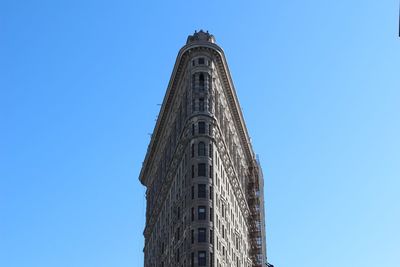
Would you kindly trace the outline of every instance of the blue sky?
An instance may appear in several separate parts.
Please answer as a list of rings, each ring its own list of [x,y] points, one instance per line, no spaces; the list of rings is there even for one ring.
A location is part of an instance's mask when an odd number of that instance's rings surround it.
[[[14,1],[2,0],[0,7],[0,267],[75,267],[142,266],[143,231],[145,207],[144,188],[138,181],[138,175],[163,97],[179,49],[194,30],[205,29],[214,34],[218,44],[224,48],[254,147],[261,160],[265,176],[269,260],[277,267],[334,267],[378,266],[397,267],[400,261],[400,96],[398,17],[399,1],[346,0],[262,1],[70,1]]]

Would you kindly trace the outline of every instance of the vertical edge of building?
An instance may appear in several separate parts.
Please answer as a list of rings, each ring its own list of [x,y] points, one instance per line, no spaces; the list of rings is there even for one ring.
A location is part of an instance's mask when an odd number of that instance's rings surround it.
[[[145,242],[144,251],[144,267],[157,266],[163,267],[182,266],[215,266],[258,267],[267,266],[266,253],[264,200],[264,182],[261,167],[253,150],[223,50],[215,42],[215,37],[207,32],[199,31],[188,37],[186,45],[179,51],[168,86],[139,177],[142,184],[146,186],[146,225],[144,231]]]

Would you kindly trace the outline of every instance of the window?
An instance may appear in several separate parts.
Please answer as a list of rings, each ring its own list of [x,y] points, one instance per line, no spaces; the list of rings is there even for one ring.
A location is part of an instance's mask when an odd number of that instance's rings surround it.
[[[194,254],[192,251],[191,256],[191,267],[194,267]]]
[[[213,244],[213,231],[214,230],[210,229],[210,243]]]
[[[193,74],[192,77],[192,90],[195,90],[195,82],[196,78],[195,80],[195,74]]]
[[[210,158],[213,158],[213,149],[212,144],[209,144],[209,154],[208,154]]]
[[[205,163],[202,163],[198,164],[198,176],[206,176],[206,165]]]
[[[199,111],[204,111],[204,98],[200,98],[199,101]]]
[[[198,187],[198,198],[206,198],[206,185],[204,184],[199,184]]]
[[[201,73],[199,76],[199,89],[200,91],[204,91],[205,83],[204,74]]]
[[[194,199],[194,186],[192,186],[191,189],[191,198]]]
[[[206,147],[204,142],[199,142],[198,147],[198,156],[205,156],[206,154],[205,147]]]
[[[192,136],[195,135],[195,126],[196,125],[192,124]]]
[[[191,242],[193,245],[194,241],[194,231],[192,228],[191,233]]]
[[[209,196],[210,200],[214,199],[213,198],[213,188],[211,185],[209,188],[210,195]]]
[[[199,251],[198,254],[198,266],[206,266],[206,252],[204,251]]]
[[[195,211],[194,213],[194,208],[192,208],[191,211],[191,221],[194,221],[194,217]]]
[[[198,228],[198,241],[199,243],[204,242],[206,242],[206,228]]]
[[[205,64],[205,59],[203,58],[199,58],[198,60],[198,64],[201,65]]]
[[[195,146],[193,143],[191,146],[191,157],[194,157],[194,152]]]
[[[204,206],[199,206],[198,209],[198,220],[205,220],[206,218],[206,207]]]
[[[209,177],[212,178],[213,178],[213,167],[211,164],[209,167]]]
[[[205,134],[205,122],[199,122],[198,124],[198,128],[199,134]]]
[[[194,177],[194,171],[195,173],[194,169],[194,165],[192,165],[191,168],[191,175],[193,179]]]

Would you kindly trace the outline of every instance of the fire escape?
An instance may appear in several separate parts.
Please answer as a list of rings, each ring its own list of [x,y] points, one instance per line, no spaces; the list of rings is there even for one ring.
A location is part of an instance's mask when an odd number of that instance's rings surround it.
[[[250,169],[250,177],[247,190],[248,194],[248,203],[250,210],[249,220],[250,252],[250,256],[253,263],[253,267],[264,267],[263,265],[265,261],[264,257],[263,248],[263,229],[262,206],[262,202],[260,190],[260,177],[260,173],[258,165],[255,161],[253,165]]]

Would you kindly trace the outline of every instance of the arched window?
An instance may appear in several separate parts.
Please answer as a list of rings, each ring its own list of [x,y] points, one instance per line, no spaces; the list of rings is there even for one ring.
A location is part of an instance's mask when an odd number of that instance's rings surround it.
[[[202,91],[204,90],[205,82],[204,75],[202,72],[199,76],[199,90]]]
[[[198,145],[198,156],[205,156],[206,152],[205,149],[206,151],[206,147],[204,142],[199,142]]]

